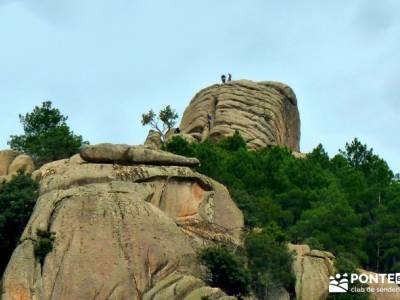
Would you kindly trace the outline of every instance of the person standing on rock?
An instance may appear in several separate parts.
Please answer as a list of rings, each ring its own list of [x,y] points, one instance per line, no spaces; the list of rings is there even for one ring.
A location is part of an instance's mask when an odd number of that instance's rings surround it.
[[[209,131],[211,128],[211,122],[212,118],[211,114],[207,114],[208,125]]]
[[[224,74],[222,75],[221,76],[221,80],[223,84],[226,83],[226,75]]]
[[[232,76],[231,73],[228,73],[228,81],[227,79],[228,82],[232,80]]]

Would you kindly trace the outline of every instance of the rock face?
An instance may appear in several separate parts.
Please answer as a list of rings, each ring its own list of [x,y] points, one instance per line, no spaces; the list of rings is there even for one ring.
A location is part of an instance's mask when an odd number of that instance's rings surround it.
[[[144,143],[145,146],[151,149],[156,150],[160,149],[162,144],[162,140],[161,135],[160,133],[154,130],[150,130],[146,139]]]
[[[39,198],[29,222],[21,238],[21,242],[14,252],[4,274],[1,299],[201,299],[204,295],[214,299],[230,299],[221,290],[209,287],[201,280],[201,271],[196,260],[196,251],[200,246],[223,242],[238,244],[243,224],[243,215],[231,199],[225,187],[209,178],[193,171],[189,167],[172,165],[158,166],[149,161],[149,165],[133,163],[132,157],[136,157],[131,147],[110,144],[87,148],[81,155],[47,164],[34,172],[33,177],[40,181]],[[35,257],[34,248],[38,238],[38,230],[55,232],[54,250],[47,255],[42,265]],[[133,153],[127,160],[119,160],[120,154]],[[106,163],[112,161],[130,162],[126,165]],[[174,156],[174,161],[180,165],[184,158]],[[164,153],[155,151],[152,155],[163,157]]]
[[[300,133],[300,120],[296,97],[291,88],[281,83],[268,81],[262,82],[256,82],[245,80],[240,80],[211,86],[202,90],[194,96],[184,113],[180,127],[182,133],[191,134],[196,140],[209,138],[215,140],[232,135],[237,129],[251,148],[260,148],[269,145],[279,145],[288,147],[295,151],[299,151]],[[211,116],[211,128],[209,128],[208,114]]]
[[[16,151],[12,150],[4,150],[0,151],[0,176],[4,176],[8,174],[8,169],[10,165],[17,156],[21,154],[20,153]]]
[[[289,250],[294,251],[295,257],[293,265],[293,271],[296,278],[295,289],[297,300],[326,300],[328,296],[329,276],[334,276],[336,272],[334,266],[335,256],[328,252],[316,250],[311,250],[308,245],[297,245],[289,244]],[[375,292],[370,294],[370,300],[400,300],[400,294],[396,292]],[[395,283],[384,283],[370,284],[369,286],[375,289],[382,288],[397,290],[398,287]],[[359,270],[359,274],[375,274],[375,273],[363,270]]]
[[[0,153],[0,183],[3,181],[7,181],[10,179],[20,171],[21,171],[27,174],[32,174],[35,168],[34,162],[30,156],[21,153],[17,151],[11,150],[2,150]]]
[[[293,264],[293,269],[296,279],[295,288],[297,300],[323,300],[327,298],[328,293],[329,277],[335,273],[334,266],[334,261],[335,257],[331,253],[317,250],[311,250],[308,245],[297,245],[289,244],[289,249],[295,253],[295,260]]]

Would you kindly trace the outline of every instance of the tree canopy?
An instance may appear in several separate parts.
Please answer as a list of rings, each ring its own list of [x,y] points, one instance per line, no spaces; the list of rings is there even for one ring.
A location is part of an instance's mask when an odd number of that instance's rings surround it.
[[[225,291],[229,295],[233,295],[241,297],[249,295],[250,289],[250,272],[245,268],[244,263],[239,256],[234,254],[233,252],[223,247],[218,246],[214,247],[204,248],[199,254],[200,261],[208,268],[209,275],[206,279],[211,286],[220,288]]]
[[[79,150],[85,143],[80,135],[75,135],[70,129],[66,122],[68,117],[62,115],[59,109],[52,107],[51,101],[46,101],[40,106],[36,106],[33,111],[24,115],[19,115],[20,122],[23,126],[24,134],[20,135],[12,135],[8,143],[12,149],[24,152],[28,154],[35,160],[37,164],[41,165],[48,162],[69,157],[79,152]]]
[[[166,144],[165,149],[178,154],[197,157],[202,164],[196,170],[221,182],[227,186],[234,200],[244,214],[246,225],[251,228],[258,227],[263,228],[272,224],[279,227],[292,243],[312,243],[313,247],[332,252],[337,256],[349,256],[354,263],[367,269],[378,272],[400,271],[400,240],[398,236],[400,229],[398,222],[400,218],[400,182],[390,169],[385,161],[357,139],[345,145],[345,149],[330,158],[322,146],[318,146],[304,158],[295,158],[287,148],[272,147],[250,152],[237,141],[240,137],[236,135],[213,145],[208,141],[198,144],[190,144],[177,136]]]

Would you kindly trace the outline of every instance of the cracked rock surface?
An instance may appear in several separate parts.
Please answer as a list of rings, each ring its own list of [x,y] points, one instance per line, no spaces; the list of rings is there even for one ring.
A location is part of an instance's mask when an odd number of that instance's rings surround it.
[[[213,85],[202,90],[196,94],[184,112],[180,126],[181,133],[193,135],[198,141],[207,139],[216,140],[231,135],[238,130],[250,148],[262,148],[268,145],[276,145],[285,146],[299,152],[300,132],[300,120],[296,96],[290,87],[282,83],[269,81],[257,82],[246,80],[239,80],[221,84]],[[211,129],[208,128],[208,115],[211,115]]]
[[[311,250],[308,245],[299,245],[289,244],[289,250],[294,251],[295,257],[293,264],[293,270],[296,280],[295,287],[296,299],[301,300],[322,300],[327,298],[328,294],[329,276],[334,275],[335,272],[334,265],[335,256],[329,252],[315,250]]]
[[[16,299],[170,299],[200,299],[204,296],[214,299],[235,299],[225,295],[221,290],[207,286],[202,280],[202,272],[196,259],[196,252],[200,247],[221,242],[238,244],[243,226],[243,216],[230,197],[225,187],[209,178],[193,171],[189,167],[136,164],[125,165],[100,162],[95,163],[86,161],[78,154],[71,158],[46,164],[32,174],[40,183],[40,196],[19,244],[15,250],[3,276],[1,300]],[[37,239],[38,229],[55,232],[54,250],[47,255],[42,267],[34,256],[34,244]]]

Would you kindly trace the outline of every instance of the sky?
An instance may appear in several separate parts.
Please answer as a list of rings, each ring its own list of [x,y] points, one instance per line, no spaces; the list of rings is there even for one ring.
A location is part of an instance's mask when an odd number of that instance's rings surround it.
[[[68,123],[74,132],[80,134],[93,144],[103,142],[139,144],[144,142],[148,129],[140,125],[141,114],[152,108],[156,110],[169,104],[181,115],[194,94],[202,88],[217,82],[222,73],[232,73],[233,79],[268,80],[280,81],[292,86],[297,96],[301,119],[301,151],[308,152],[321,142],[331,156],[356,136],[386,160],[395,172],[400,172],[398,127],[400,119],[400,0],[339,0],[331,1],[309,0],[298,1],[290,0],[204,0],[200,1],[180,0],[95,0],[0,0],[0,149],[5,148],[10,135],[23,133],[17,115],[29,111],[47,99],[64,114],[69,116]]]

